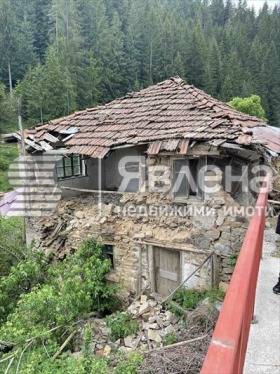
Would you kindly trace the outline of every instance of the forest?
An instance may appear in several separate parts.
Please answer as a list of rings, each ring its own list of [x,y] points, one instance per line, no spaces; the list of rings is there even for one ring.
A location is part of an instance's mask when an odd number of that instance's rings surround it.
[[[0,120],[4,120],[11,115],[17,97],[21,97],[23,115],[28,124],[33,124],[71,113],[72,111],[101,104],[123,95],[177,75],[220,100],[228,101],[237,96],[246,97],[255,94],[260,96],[269,124],[280,127],[280,7],[270,8],[265,4],[259,13],[248,7],[246,1],[216,0],[27,0],[0,0],[0,109]]]

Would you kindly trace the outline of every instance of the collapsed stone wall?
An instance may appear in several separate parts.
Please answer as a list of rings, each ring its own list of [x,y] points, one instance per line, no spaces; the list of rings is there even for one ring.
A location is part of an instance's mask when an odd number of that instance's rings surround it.
[[[206,201],[189,202],[182,204],[174,203],[168,194],[145,193],[117,195],[109,194],[103,195],[101,204],[98,203],[98,195],[89,194],[74,198],[65,198],[61,200],[55,214],[50,217],[39,219],[28,219],[28,232],[29,244],[33,238],[36,244],[47,252],[53,251],[56,258],[63,258],[67,252],[77,249],[84,238],[93,238],[102,243],[114,244],[114,256],[115,268],[109,275],[110,280],[121,283],[127,291],[134,293],[138,292],[144,287],[150,287],[150,267],[148,249],[149,243],[155,243],[160,246],[180,248],[184,254],[183,260],[190,270],[199,265],[210,250],[216,249],[216,262],[219,273],[215,277],[215,281],[228,282],[234,269],[230,266],[230,257],[233,251],[239,251],[248,224],[246,218],[227,216],[224,212],[225,207],[238,207],[237,203],[225,191],[219,191]],[[180,208],[187,210],[193,207],[211,208],[212,214],[208,216],[198,215],[149,215],[141,214],[144,206],[147,212],[151,206],[160,209],[163,204],[172,211],[180,212]],[[195,277],[197,287],[207,287],[210,283],[212,264],[209,260]],[[189,284],[194,284],[192,279]],[[133,214],[128,213],[133,210]]]
[[[203,200],[189,198],[181,202],[174,199],[170,191],[162,192],[154,191],[150,188],[138,193],[126,193],[120,194],[111,192],[99,194],[95,193],[80,194],[76,197],[64,197],[59,203],[56,211],[52,216],[43,218],[29,218],[27,226],[27,232],[29,245],[33,239],[35,244],[47,252],[53,252],[56,258],[63,258],[67,253],[77,249],[81,242],[88,237],[102,243],[114,245],[114,267],[108,278],[112,281],[121,283],[128,292],[136,293],[146,287],[152,288],[152,268],[150,246],[156,246],[179,250],[181,254],[181,272],[183,281],[205,258],[207,252],[215,250],[215,255],[186,283],[187,287],[208,288],[211,283],[228,282],[233,271],[231,255],[239,251],[248,225],[248,219],[242,214],[235,216],[228,211],[229,208],[241,208],[239,204],[221,187],[220,191],[204,196]],[[149,156],[146,161],[148,172],[157,165],[168,166],[167,171],[171,169],[171,156]]]

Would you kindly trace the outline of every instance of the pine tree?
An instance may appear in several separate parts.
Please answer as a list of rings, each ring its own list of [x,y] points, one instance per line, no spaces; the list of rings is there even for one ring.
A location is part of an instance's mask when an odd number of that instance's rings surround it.
[[[50,46],[47,51],[46,60],[43,71],[43,77],[42,81],[44,110],[45,111],[44,120],[66,115],[68,115],[76,109],[76,95],[75,86],[71,78],[71,74],[67,66],[60,59],[57,53],[55,46]]]
[[[242,89],[242,77],[239,75],[242,70],[242,65],[238,57],[237,51],[233,49],[228,59],[225,63],[225,71],[226,75],[222,86],[221,93],[221,99],[225,101],[229,101],[233,98],[237,96],[241,96],[240,93]]]
[[[225,23],[225,9],[224,0],[212,0],[211,3],[210,8],[211,10],[213,23],[219,25],[219,26],[223,26]]]
[[[49,35],[50,37],[49,28],[49,15],[51,0],[32,0],[32,7],[30,13],[30,21],[33,26],[34,49],[40,61],[42,62],[44,57],[45,52],[49,43]]]
[[[210,48],[210,52],[209,63],[207,71],[208,77],[206,89],[209,94],[215,97],[220,97],[222,84],[222,77],[223,79],[222,70],[222,64],[221,57],[218,45],[216,39],[213,39]]]
[[[265,57],[265,77],[267,96],[266,112],[270,125],[276,126],[280,127],[280,61],[279,54],[277,50],[274,42],[272,41]]]
[[[190,32],[190,36],[188,44],[186,47],[186,73],[188,82],[199,88],[205,88],[207,85],[206,79],[207,75],[208,52],[205,41],[201,26],[199,23],[192,28]]]
[[[12,8],[11,0],[2,0],[0,3],[0,26],[1,24],[0,33],[0,49],[2,57],[2,61],[1,67],[5,72],[3,76],[5,80],[8,84],[10,95],[12,95],[13,85],[14,84],[13,77],[13,73],[16,63],[15,59],[18,43],[18,29],[16,20],[15,15]]]

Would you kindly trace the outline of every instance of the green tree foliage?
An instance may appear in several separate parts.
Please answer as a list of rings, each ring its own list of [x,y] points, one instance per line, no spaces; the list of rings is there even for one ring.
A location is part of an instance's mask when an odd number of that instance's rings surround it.
[[[0,253],[1,257],[0,268],[0,278],[9,274],[11,267],[16,265],[21,260],[25,259],[26,255],[26,249],[23,243],[22,236],[22,231],[23,223],[21,218],[13,218],[5,219],[0,213]],[[0,309],[4,306],[2,305]]]
[[[239,111],[259,118],[265,121],[267,121],[266,117],[265,116],[265,111],[262,106],[260,97],[256,95],[252,95],[252,96],[245,98],[236,97],[231,100],[228,104],[234,108]]]
[[[19,219],[11,219],[5,223],[5,231],[6,235],[13,230],[13,235],[17,238],[13,244],[9,243],[8,248],[7,247],[7,243],[3,243],[0,248],[2,253],[2,258],[7,259],[7,254],[8,254],[13,255],[12,260],[13,266],[9,269],[8,265],[5,269],[0,268],[2,280],[0,284],[0,311],[1,309],[0,325],[6,320],[7,316],[15,310],[17,303],[22,295],[31,291],[32,288],[46,283],[48,279],[47,268],[48,261],[44,256],[42,251],[27,251],[23,246],[18,228],[21,228]],[[1,242],[3,242],[3,238],[1,234]],[[7,225],[10,220],[9,226]],[[10,251],[7,253],[7,249]]]
[[[4,373],[9,365],[10,373],[52,373],[56,374],[71,373],[96,373],[113,373],[117,374],[126,373],[136,374],[142,359],[139,354],[133,354],[129,357],[116,356],[114,360],[114,367],[110,367],[110,361],[105,358],[99,359],[93,356],[90,347],[93,335],[92,326],[84,322],[88,318],[90,312],[102,313],[114,309],[116,301],[115,294],[119,286],[107,284],[105,277],[111,266],[110,261],[104,258],[101,246],[87,239],[80,247],[75,254],[69,256],[62,262],[53,263],[38,251],[31,251],[26,259],[20,261],[12,267],[8,275],[0,278],[0,309],[1,313],[0,326],[0,347],[15,347],[11,353],[0,353],[0,370]],[[61,352],[56,359],[53,357],[70,334],[78,336],[75,344],[82,344],[80,358],[76,359],[69,352],[74,346],[70,340],[67,347],[68,352]],[[125,332],[130,331],[135,333],[139,325],[125,316],[125,320],[119,319]]]
[[[114,341],[119,340],[117,339],[123,338],[130,335],[135,334],[138,332],[139,328],[138,322],[132,318],[132,316],[127,312],[118,312],[108,317],[107,318],[107,325],[111,330],[110,338]]]
[[[23,97],[25,118],[33,123],[67,114],[71,111],[107,102],[132,90],[137,90],[172,76],[178,75],[217,98],[227,102],[236,96],[245,97],[252,95],[260,96],[270,125],[280,126],[279,96],[280,92],[280,6],[271,9],[266,4],[258,14],[246,5],[246,1],[218,0],[172,0],[142,0],[94,0],[32,0],[23,2],[19,0],[0,0],[0,79],[10,93],[18,84]]]
[[[63,59],[60,58],[54,46],[51,46],[47,51],[45,64],[42,73],[42,93],[43,113],[47,113],[44,116],[44,120],[69,114],[76,109],[76,95],[75,86],[69,68],[63,64]],[[41,85],[39,81],[37,85]]]
[[[13,122],[14,120],[15,122],[17,110],[16,112],[17,104],[17,98],[14,96],[11,97],[6,91],[5,85],[0,82],[0,123],[2,123],[2,125],[0,128],[0,133],[4,131],[6,126],[8,122]]]

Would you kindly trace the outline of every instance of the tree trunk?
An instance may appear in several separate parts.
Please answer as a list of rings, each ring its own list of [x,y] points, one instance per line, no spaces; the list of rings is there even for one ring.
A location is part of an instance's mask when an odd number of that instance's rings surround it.
[[[8,61],[8,67],[9,83],[9,89],[10,95],[12,98],[13,90],[12,83],[12,79],[11,66],[10,61]]]

